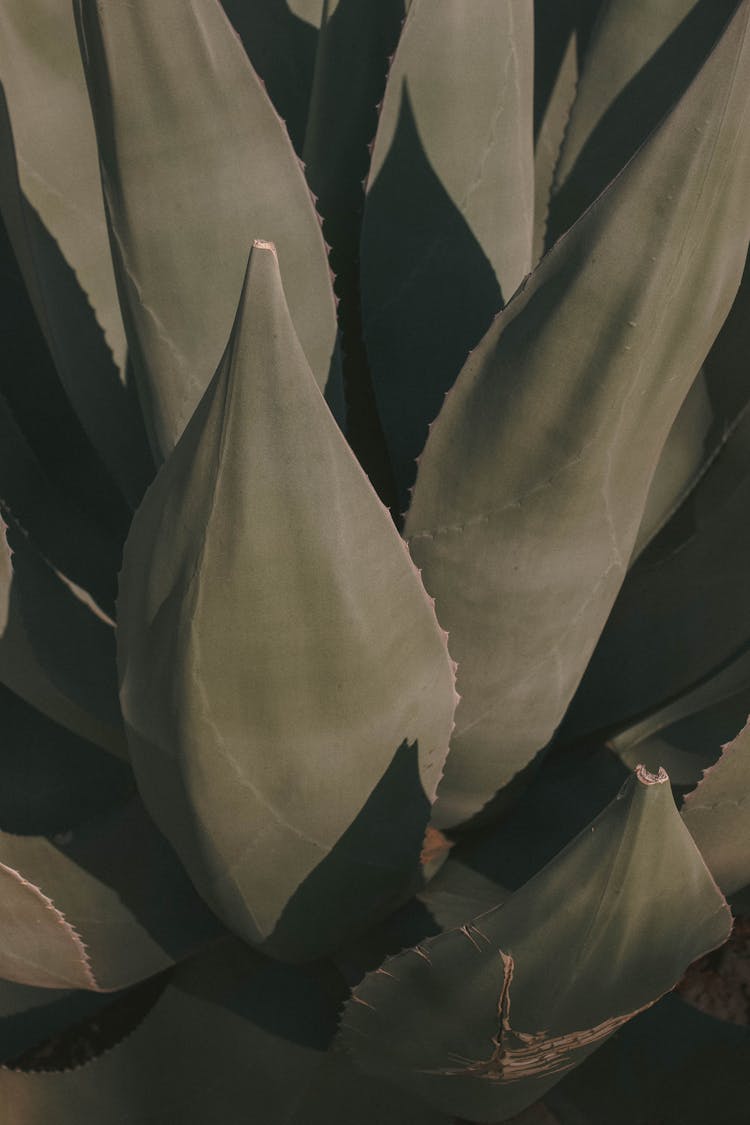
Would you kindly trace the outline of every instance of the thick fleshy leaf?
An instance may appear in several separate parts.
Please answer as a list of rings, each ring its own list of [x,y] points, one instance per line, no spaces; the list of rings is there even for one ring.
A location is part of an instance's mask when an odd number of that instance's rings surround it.
[[[95,989],[96,984],[85,948],[79,935],[53,903],[41,890],[13,868],[0,861],[1,917],[0,976],[23,984],[60,989],[70,988]]]
[[[108,240],[93,127],[71,6],[59,0],[6,0],[0,13],[0,70],[2,74],[0,206],[31,297],[66,392],[95,449],[131,504],[138,503],[152,472],[142,420],[121,380],[125,374],[126,348]]]
[[[0,980],[0,1063],[7,1065],[9,1061],[66,1030],[70,1027],[96,1015],[99,1009],[111,1001],[111,997],[85,990],[60,990],[41,988]]]
[[[323,402],[300,347],[285,302],[275,250],[266,242],[252,249],[235,325],[224,359],[181,440],[137,513],[126,548],[119,601],[121,694],[132,759],[145,801],[208,901],[234,931],[284,957],[310,957],[333,947],[407,890],[417,871],[424,830],[445,757],[455,703],[453,671],[444,636],[404,545]]]
[[[29,704],[68,729],[119,756],[126,757],[118,700],[113,623],[105,618],[79,589],[64,580],[36,551],[20,529],[0,523],[0,681]]]
[[[335,1030],[336,1009],[345,991],[335,973],[322,968],[303,970],[272,964],[237,944],[222,943],[217,949],[179,968],[145,1020],[123,1042],[90,1063],[62,1074],[0,1071],[0,1091],[8,1125],[79,1125],[82,1121],[105,1125],[160,1123],[246,1125],[249,1112],[265,1125],[431,1125],[450,1125],[450,1119],[391,1088],[361,1075],[344,1056],[326,1050]]]
[[[432,1104],[477,1121],[494,1121],[527,1107],[628,1020],[672,987],[692,959],[725,941],[731,929],[731,915],[674,806],[666,773],[656,777],[640,769],[609,807],[551,863],[502,906],[390,959],[357,988],[343,1015],[343,1040],[362,1070],[387,1078]]]
[[[724,746],[721,756],[716,763],[706,770],[698,786],[686,797],[683,808],[683,817],[716,881],[728,895],[750,884],[750,724],[747,724],[732,742]]]
[[[216,368],[229,335],[250,242],[257,237],[273,238],[277,244],[295,326],[317,381],[335,408],[339,397],[336,317],[324,242],[307,185],[285,129],[272,106],[218,0],[162,0],[156,5],[149,0],[75,0],[81,45],[98,138],[103,183],[118,280],[134,368],[155,449],[163,455],[170,453]]]
[[[738,0],[606,0],[595,24],[556,173],[555,195],[550,216],[550,241],[566,231],[618,173],[688,86],[736,7]]]
[[[286,0],[254,0],[250,4],[245,0],[221,0],[222,6],[240,37],[253,67],[266,88],[267,93],[285,124],[296,151],[302,153],[313,78],[317,40],[317,32],[323,0],[317,0],[307,8],[317,8],[317,21],[309,20],[303,6],[298,14]]]
[[[352,447],[382,498],[390,505],[394,502],[392,475],[378,415],[362,335],[360,284],[360,237],[365,195],[364,188],[391,56],[396,48],[405,14],[405,0],[326,0],[318,41],[311,101],[303,154],[308,182],[315,194],[335,276],[347,403],[347,434]]]
[[[678,409],[725,318],[739,286],[750,230],[745,194],[750,171],[750,135],[743,127],[750,87],[750,42],[746,32],[750,10],[744,2],[716,49],[681,102],[613,184],[548,255],[472,354],[432,429],[421,462],[405,530],[411,551],[451,639],[451,651],[459,666],[460,702],[449,762],[435,813],[440,826],[472,816],[549,741],[580,679],[625,575],[656,464]]]
[[[139,800],[135,800],[52,838],[0,834],[0,863],[7,887],[0,900],[0,931],[3,935],[1,976],[22,983],[55,988],[73,987],[108,991],[120,989],[159,972],[223,933],[222,928],[198,897],[169,846],[148,818]],[[57,955],[60,946],[69,955],[64,964]]]
[[[677,994],[666,997],[624,1027],[546,1096],[558,1125],[656,1125],[737,1125],[747,1116],[747,1072],[750,1061],[750,1030],[712,1017],[686,1004]]]
[[[662,765],[669,772],[673,785],[691,788],[699,782],[703,772],[719,758],[721,745],[731,740],[750,712],[750,653],[746,653],[692,691],[686,693],[641,721],[618,732],[608,739],[608,744],[631,769],[641,760],[652,771]]]
[[[561,740],[573,739],[590,732],[617,729],[648,718],[724,672],[747,652],[750,635],[750,590],[746,579],[750,565],[750,531],[746,517],[750,496],[750,415],[744,414],[701,481],[630,571],[560,733]]]
[[[469,7],[461,0],[413,0],[393,61],[376,136],[368,182],[362,238],[362,292],[364,333],[377,399],[403,508],[427,431],[466,356],[530,268],[533,215],[533,139],[532,135],[533,5],[525,0],[474,0]]]

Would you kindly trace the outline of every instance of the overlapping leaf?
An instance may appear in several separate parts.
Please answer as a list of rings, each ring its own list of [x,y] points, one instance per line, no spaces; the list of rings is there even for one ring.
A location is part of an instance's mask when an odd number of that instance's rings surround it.
[[[510,297],[531,265],[533,177],[532,119],[533,25],[532,4],[525,1],[474,0],[469,7],[460,0],[413,0],[390,72],[372,157],[362,235],[362,290],[364,334],[379,408],[403,506],[428,429],[465,358],[502,305]]]
[[[640,769],[610,806],[553,861],[502,906],[392,958],[356,988],[343,1017],[343,1040],[363,1071],[382,1076],[435,1105],[476,1121],[502,1119],[532,1103],[616,1030],[673,985],[693,958],[723,942],[731,930],[731,915],[675,808],[665,773],[656,777]]]
[[[728,895],[750,884],[750,734],[750,724],[747,724],[733,741],[725,746],[719,760],[706,770],[700,784],[686,797],[683,809],[683,817],[717,882]]]
[[[445,757],[455,703],[452,668],[443,634],[402,541],[339,432],[317,389],[289,318],[273,246],[257,242],[252,251],[235,324],[223,362],[183,436],[137,513],[126,548],[119,606],[121,697],[134,766],[145,801],[209,902],[234,931],[287,957],[307,957],[329,950],[404,893],[415,876],[426,823]]]
[[[335,312],[325,248],[310,194],[287,134],[217,0],[193,0],[187,9],[179,0],[136,0],[125,5],[116,0],[75,0],[81,46],[97,132],[103,184],[121,298],[132,359],[154,447],[163,456],[171,451],[217,366],[230,331],[249,245],[256,236],[276,239],[295,326],[317,381],[336,407],[339,394]]]
[[[745,124],[750,82],[747,3],[743,4],[684,98],[614,183],[549,254],[471,356],[431,432],[421,462],[405,533],[459,664],[459,704],[451,753],[436,812],[440,824],[454,823],[473,814],[548,742],[568,705],[624,577],[656,464],[673,420],[735,297],[744,264],[749,230],[744,188],[750,175],[750,143]],[[698,304],[692,299],[698,286],[711,297]]]
[[[131,504],[138,503],[152,470],[141,418],[121,380],[125,373],[126,349],[105,222],[95,138],[71,6],[59,0],[7,0],[0,13],[0,153],[0,206],[36,311],[67,394],[95,449]]]
[[[239,945],[223,943],[216,951],[178,969],[150,1014],[124,1041],[98,1059],[67,1073],[42,1074],[0,1071],[0,1092],[8,1125],[36,1125],[53,1120],[58,1125],[95,1121],[99,1125],[118,1125],[124,1119],[143,1125],[179,1121],[181,1125],[201,1125],[214,1120],[226,1125],[245,1125],[249,1108],[266,1125],[328,1125],[333,1119],[366,1125],[450,1125],[449,1117],[356,1072],[346,1058],[326,1050],[335,1029],[336,1007],[343,995],[342,983],[331,971],[294,969],[271,964]]]
[[[107,991],[120,989],[159,972],[222,933],[222,928],[198,897],[172,851],[147,817],[140,801],[134,798],[130,802],[50,839],[37,836],[17,836],[0,832],[0,868],[3,874],[3,893],[0,905],[0,929],[3,935],[0,976],[20,983],[53,988],[77,988]]]

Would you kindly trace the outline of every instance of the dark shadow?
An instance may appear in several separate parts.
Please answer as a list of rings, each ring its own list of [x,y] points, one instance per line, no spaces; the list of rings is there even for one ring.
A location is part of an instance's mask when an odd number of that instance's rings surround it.
[[[13,579],[11,584],[8,615],[9,624],[20,626],[30,645],[38,664],[58,691],[100,722],[117,731],[121,726],[116,660],[115,631],[77,598],[29,544],[12,519],[0,506],[7,522],[6,538],[12,554]]]
[[[40,988],[0,980],[0,1063],[9,1066],[18,1066],[28,1050],[65,1032],[67,1028],[93,1017],[122,993],[102,994],[81,990],[63,990]]]
[[[571,34],[576,33],[576,47],[579,69],[586,51],[593,26],[603,4],[603,0],[534,0],[534,37],[535,49],[534,72],[534,138],[537,139]]]
[[[329,853],[293,894],[263,949],[285,960],[296,961],[314,959],[341,945],[393,911],[410,896],[415,884],[416,870],[431,806],[424,793],[419,774],[417,748],[403,743],[357,817]]]
[[[338,316],[341,328],[348,440],[384,504],[395,510],[395,486],[376,405],[362,335],[359,271],[360,234],[364,207],[364,182],[370,166],[370,147],[377,129],[378,107],[383,98],[390,57],[395,51],[404,17],[404,0],[381,0],[376,4],[363,4],[357,0],[341,0],[330,17],[325,9],[318,47],[304,151],[307,178],[323,220],[324,237],[331,248],[329,256],[339,302]]]
[[[126,907],[161,948],[174,960],[179,960],[227,932],[198,895],[174,851],[148,815],[138,796],[81,825],[69,841],[52,841],[64,855],[104,884],[113,889]]]
[[[612,752],[603,747],[590,747],[574,752],[558,752],[549,754],[522,798],[510,814],[499,823],[462,836],[451,853],[451,858],[476,871],[503,888],[518,889],[550,861],[616,797],[629,772]]]
[[[130,518],[129,504],[136,507],[154,472],[141,415],[121,381],[108,346],[86,296],[48,229],[24,196],[18,181],[14,144],[6,100],[0,84],[0,160],[3,166],[2,198],[5,221],[23,242],[29,267],[40,271],[40,307],[33,311],[5,227],[0,244],[0,267],[8,294],[0,329],[10,345],[13,362],[4,363],[0,387],[42,460],[99,525],[123,540]],[[128,466],[122,492],[89,439],[86,427],[97,436],[104,449],[117,449],[120,462]],[[44,333],[68,342],[66,353],[71,369],[56,372]],[[35,327],[36,312],[47,321],[43,332]]]
[[[416,473],[415,459],[424,447],[429,425],[437,416],[444,398],[465,363],[469,350],[479,342],[504,300],[492,266],[459,211],[443,187],[425,154],[406,89],[392,146],[368,197],[363,229],[363,283],[364,337],[374,376],[375,392],[399,489],[399,501],[403,512],[408,504],[408,492]]]
[[[295,149],[301,156],[312,82],[318,33],[316,29],[292,13],[283,0],[222,0],[222,5],[240,38],[255,70],[264,83],[275,108],[284,121]]]
[[[3,782],[0,792],[0,831],[18,835],[52,836],[72,828],[128,798],[134,790],[133,774],[127,764],[55,723],[0,684],[0,724],[2,728],[2,760]]]
[[[709,54],[736,7],[736,0],[699,0],[689,14],[616,98],[590,136],[563,186],[551,202],[547,235],[548,247],[572,225],[613,179],[683,94]]]
[[[285,965],[257,954],[237,940],[230,940],[217,945],[197,962],[193,971],[190,965],[181,969],[175,983],[183,991],[200,999],[236,1012],[272,1035],[314,1050],[327,1050],[337,1031],[339,1009],[347,998],[348,991],[342,977],[330,963],[323,962],[305,966]]]

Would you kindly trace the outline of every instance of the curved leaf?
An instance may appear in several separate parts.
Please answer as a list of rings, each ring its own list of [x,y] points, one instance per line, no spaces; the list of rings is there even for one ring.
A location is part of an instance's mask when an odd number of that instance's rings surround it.
[[[224,359],[181,440],[138,511],[126,548],[120,595],[121,696],[133,762],[144,798],[205,897],[233,930],[285,957],[311,957],[333,947],[407,890],[416,874],[425,827],[445,757],[454,707],[453,672],[443,634],[402,541],[324,405],[297,340],[284,299],[275,251],[269,243],[254,244],[235,324]]]
[[[551,207],[549,238],[550,243],[571,226],[617,174],[688,87],[737,5],[737,0],[605,0],[593,30],[556,173],[555,193]]]
[[[98,138],[104,190],[118,280],[133,363],[153,445],[163,456],[170,453],[216,368],[230,331],[249,244],[258,236],[277,240],[295,326],[319,386],[326,388],[333,407],[338,403],[337,326],[325,246],[304,176],[283,125],[267,97],[218,1],[146,0],[75,0],[81,46]]]
[[[96,989],[96,983],[85,948],[78,934],[49,898],[37,887],[16,870],[0,861],[0,885],[2,889],[2,944],[0,948],[0,976],[22,984],[59,989],[71,988]]]
[[[461,0],[413,0],[392,64],[375,141],[368,183],[362,235],[362,292],[364,333],[378,404],[403,506],[427,431],[468,352],[529,269],[531,261],[533,176],[532,124],[533,6],[526,0],[474,0],[469,7]]]
[[[29,704],[78,735],[124,758],[126,753],[117,697],[114,627],[88,600],[83,592],[69,583],[37,554],[20,529],[0,523],[0,680]]]
[[[682,812],[684,820],[717,882],[728,895],[750,884],[750,836],[748,832],[750,817],[750,722],[731,743],[725,745],[718,761],[706,770],[698,786],[686,797]]]
[[[221,0],[222,6],[240,37],[253,67],[263,83],[270,98],[285,124],[296,151],[302,153],[313,78],[317,40],[317,21],[306,20],[304,4],[299,12],[284,0],[255,0],[249,5],[246,0]],[[322,9],[323,0],[315,0],[308,8]]]
[[[241,946],[224,942],[214,951],[179,968],[148,1016],[126,1039],[96,1060],[61,1074],[0,1071],[0,1089],[7,1125],[77,1125],[81,1122],[118,1125],[124,1120],[142,1125],[180,1121],[180,1125],[204,1125],[211,1120],[226,1125],[246,1125],[248,1114],[269,1125],[451,1125],[448,1117],[356,1072],[345,1057],[325,1050],[335,1030],[336,1007],[343,994],[340,980],[322,968],[303,970],[271,964]]]
[[[477,1121],[489,1121],[515,1114],[533,1102],[621,1026],[673,986],[692,959],[724,941],[731,930],[731,914],[676,811],[665,773],[656,777],[640,769],[597,820],[505,904],[462,926],[393,957],[356,988],[343,1016],[343,1040],[362,1070],[388,1079],[432,1104]]]
[[[0,70],[2,77],[0,116],[3,171],[0,175],[0,205],[35,308],[67,394],[95,449],[130,503],[137,504],[153,471],[141,419],[124,386],[126,348],[107,234],[93,125],[70,5],[59,0],[7,0],[0,13]]]
[[[750,635],[747,573],[750,562],[750,533],[746,517],[750,496],[750,415],[744,415],[707,473],[629,573],[559,736],[564,741],[589,732],[623,727],[648,718],[729,668],[747,652]]]
[[[741,279],[750,231],[744,188],[750,176],[750,134],[744,127],[750,84],[749,8],[744,2],[720,43],[679,105],[614,183],[545,258],[472,355],[432,429],[423,454],[406,526],[406,537],[458,661],[460,702],[447,770],[435,812],[442,827],[470,817],[550,740],[580,679],[624,577],[656,464],[675,416],[732,303]]]
[[[222,934],[222,929],[197,896],[175,856],[146,815],[139,800],[133,798],[129,803],[50,839],[0,833],[0,863],[11,871],[6,881],[19,887],[15,899],[4,891],[0,905],[0,928],[4,953],[0,975],[17,982],[55,988],[72,987],[109,991],[125,987],[160,971]],[[62,942],[69,951],[71,944],[85,948],[86,960],[75,979],[67,962],[65,970],[59,967],[55,951]],[[33,952],[33,961],[26,962],[23,950]]]
[[[101,1008],[111,1002],[111,996],[82,990],[73,991],[33,987],[0,980],[0,1063],[5,1064],[32,1048],[63,1032],[69,1027],[95,1016]]]

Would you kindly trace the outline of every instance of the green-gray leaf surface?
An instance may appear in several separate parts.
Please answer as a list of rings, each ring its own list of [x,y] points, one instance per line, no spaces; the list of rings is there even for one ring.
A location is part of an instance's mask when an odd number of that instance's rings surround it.
[[[469,359],[433,427],[422,456],[405,534],[459,665],[459,704],[449,760],[435,813],[438,825],[453,824],[472,815],[549,741],[574,692],[625,575],[655,467],[677,411],[726,316],[739,286],[750,230],[745,191],[750,175],[750,134],[745,125],[750,82],[749,7],[745,2],[680,103],[616,180],[542,262]],[[711,296],[696,302],[697,288]]]
[[[533,13],[529,0],[452,0],[413,0],[391,68],[372,157],[362,235],[362,290],[364,334],[379,408],[403,506],[428,429],[469,351],[530,268],[533,218],[533,142],[532,131]]]
[[[656,777],[642,770],[630,778],[618,797],[563,852],[503,905],[388,960],[356,988],[343,1016],[343,1041],[364,1071],[383,1076],[436,1106],[476,1121],[496,1121],[526,1108],[630,1018],[672,987],[693,959],[724,941],[731,930],[731,914],[674,806],[666,773]]]
[[[3,135],[3,168],[0,178],[0,205],[37,313],[65,390],[95,448],[132,505],[138,502],[149,479],[151,467],[142,421],[121,381],[125,371],[126,347],[107,233],[93,126],[79,53],[71,4],[58,0],[6,0],[0,12],[0,71],[2,75],[0,130]],[[6,104],[13,137],[5,135]],[[12,166],[15,147],[17,181]]]
[[[249,246],[255,237],[276,240],[296,330],[319,385],[327,390],[332,406],[339,408],[337,326],[325,245],[309,191],[287,134],[217,0],[161,0],[157,5],[148,0],[75,0],[81,45],[98,138],[103,184],[129,346],[154,448],[163,456],[171,451],[217,366],[230,331]]]
[[[747,724],[733,741],[725,746],[719,760],[706,770],[698,786],[686,797],[682,811],[684,819],[716,881],[725,893],[730,894],[750,884],[750,724]]]
[[[105,991],[120,989],[158,972],[225,932],[199,898],[172,851],[147,816],[137,798],[49,839],[45,837],[0,833],[0,864],[5,886],[0,901],[0,931],[3,935],[0,976],[26,984],[56,988],[72,987]]]
[[[198,888],[229,926],[244,937],[291,958],[316,955],[334,946],[407,889],[417,870],[422,838],[446,754],[455,703],[452,668],[443,633],[402,541],[338,429],[316,386],[288,316],[274,247],[258,242],[252,250],[235,326],[223,361],[183,436],[137,513],[126,548],[119,600],[121,695],[132,759],[146,803],[187,866]]]
[[[325,1050],[335,1030],[336,1008],[344,993],[340,981],[326,968],[303,970],[272,964],[237,943],[222,943],[215,950],[179,968],[146,1018],[120,1043],[97,1059],[61,1074],[0,1071],[0,1095],[4,1108],[4,1125],[173,1125],[247,1125],[249,1118],[267,1125],[452,1125],[448,1116],[358,1072],[343,1055]]]

